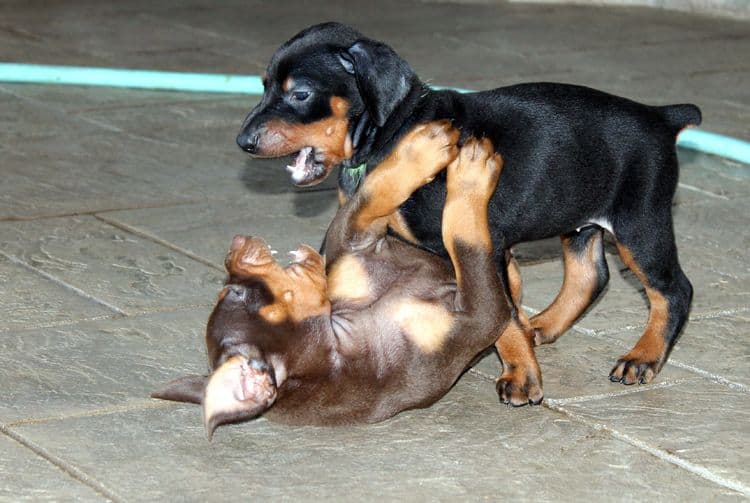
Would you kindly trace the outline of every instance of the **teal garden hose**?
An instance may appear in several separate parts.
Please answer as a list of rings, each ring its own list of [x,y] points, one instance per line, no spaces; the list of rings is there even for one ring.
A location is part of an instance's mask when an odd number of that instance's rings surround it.
[[[19,63],[0,63],[0,82],[118,87],[161,90],[216,93],[228,93],[258,95],[264,93],[260,76],[244,75],[196,73],[67,66],[43,65]],[[750,165],[750,142],[698,129],[691,128],[683,131],[676,140],[679,147],[716,155]],[[464,89],[435,87],[439,89],[452,89],[462,92],[471,92]]]

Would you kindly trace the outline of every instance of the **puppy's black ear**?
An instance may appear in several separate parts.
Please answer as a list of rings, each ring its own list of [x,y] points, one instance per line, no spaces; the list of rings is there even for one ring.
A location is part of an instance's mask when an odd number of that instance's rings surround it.
[[[202,375],[189,375],[169,382],[161,389],[150,394],[152,398],[190,403],[201,404],[208,376]]]
[[[382,43],[367,39],[363,39],[357,42],[347,50],[338,54],[338,59],[346,71],[355,76],[360,93],[371,117],[377,126],[382,127],[388,118],[407,95],[411,89],[415,75],[409,65],[388,46]]]

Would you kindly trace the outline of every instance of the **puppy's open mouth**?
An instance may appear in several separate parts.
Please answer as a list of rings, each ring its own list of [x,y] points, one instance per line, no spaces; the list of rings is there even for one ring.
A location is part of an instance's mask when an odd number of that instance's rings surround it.
[[[292,164],[287,165],[286,170],[290,173],[293,183],[298,186],[307,186],[314,185],[322,181],[328,175],[328,170],[324,163],[325,157],[323,153],[317,151],[312,147],[303,147],[296,155],[293,159]]]

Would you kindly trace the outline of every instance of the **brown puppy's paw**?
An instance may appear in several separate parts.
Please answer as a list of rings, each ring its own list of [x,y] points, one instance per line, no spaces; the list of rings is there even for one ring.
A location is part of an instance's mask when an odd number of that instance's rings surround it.
[[[430,181],[439,172],[455,159],[458,153],[457,143],[460,135],[459,131],[451,125],[450,120],[441,120],[424,124],[420,124],[410,131],[400,142],[395,153],[400,157],[399,164],[405,162],[409,164],[408,169],[410,175],[414,175],[420,186]]]
[[[647,384],[651,382],[658,373],[661,367],[661,361],[658,359],[644,358],[633,355],[633,351],[619,358],[616,364],[610,373],[609,377],[612,382],[620,382],[626,385],[630,385],[638,383],[643,384]]]
[[[466,195],[483,200],[488,200],[494,192],[503,166],[503,161],[500,155],[495,153],[491,142],[486,138],[479,140],[470,137],[462,146],[457,157],[448,167],[448,190],[454,193]]]
[[[541,375],[538,369],[509,366],[498,379],[496,383],[496,389],[500,399],[504,403],[516,406],[521,406],[529,404],[533,405],[537,405],[541,403],[544,395],[541,380]]]

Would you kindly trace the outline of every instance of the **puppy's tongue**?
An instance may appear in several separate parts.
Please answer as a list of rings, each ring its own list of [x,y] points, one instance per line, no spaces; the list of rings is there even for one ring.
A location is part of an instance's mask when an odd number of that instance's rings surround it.
[[[286,169],[290,174],[294,183],[299,184],[304,183],[310,177],[313,165],[313,161],[312,157],[313,149],[312,147],[304,147],[298,154],[293,164],[287,166]]]

